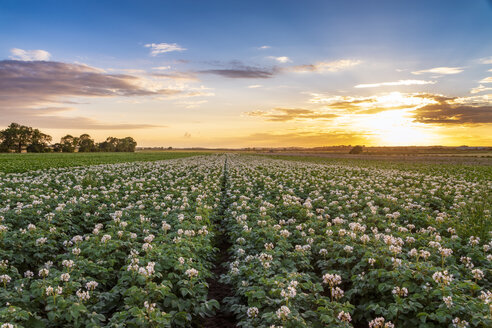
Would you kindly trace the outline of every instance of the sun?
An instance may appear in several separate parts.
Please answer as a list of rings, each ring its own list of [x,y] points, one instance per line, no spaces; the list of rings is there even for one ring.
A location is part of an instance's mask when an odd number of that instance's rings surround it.
[[[438,138],[436,134],[432,132],[429,128],[417,123],[413,122],[413,120],[409,115],[409,110],[392,110],[378,113],[367,119],[365,123],[372,131],[373,138],[375,138],[378,144],[391,146],[425,145],[435,143]]]
[[[433,102],[433,100],[423,97],[412,95],[406,95],[399,92],[393,92],[388,94],[377,96],[373,102],[368,105],[367,110],[380,112],[368,114],[361,114],[354,118],[356,120],[354,126],[367,132],[374,144],[390,146],[426,145],[439,143],[440,139],[437,133],[438,128],[426,126],[415,121],[412,112],[417,108]]]

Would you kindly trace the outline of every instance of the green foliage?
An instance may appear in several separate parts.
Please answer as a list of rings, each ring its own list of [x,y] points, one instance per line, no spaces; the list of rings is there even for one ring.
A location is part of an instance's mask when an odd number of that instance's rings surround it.
[[[0,148],[0,152],[7,152],[14,151],[20,153],[26,146],[28,152],[45,152],[49,151],[48,144],[52,140],[51,136],[45,134],[36,129],[15,123],[11,123],[6,129],[0,131],[0,139],[1,143]]]
[[[348,152],[351,154],[361,154],[363,151],[363,147],[359,145],[355,146]]]
[[[74,153],[64,154],[57,153],[41,154],[0,154],[0,172],[10,173],[44,169],[92,165],[101,164],[111,164],[128,162],[147,161],[156,161],[180,158],[206,154],[197,152],[161,151],[163,152],[146,152],[124,153]]]

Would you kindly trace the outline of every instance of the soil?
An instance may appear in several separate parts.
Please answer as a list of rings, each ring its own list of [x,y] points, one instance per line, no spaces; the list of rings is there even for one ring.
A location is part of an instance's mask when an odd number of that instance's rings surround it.
[[[200,327],[203,328],[237,328],[237,321],[232,313],[226,312],[226,307],[223,301],[225,297],[230,297],[234,296],[231,286],[220,282],[219,279],[221,275],[227,273],[227,267],[224,265],[229,262],[229,256],[228,251],[231,246],[227,238],[226,231],[224,224],[224,212],[227,207],[227,158],[224,164],[224,174],[222,178],[222,203],[215,223],[217,227],[215,245],[219,250],[212,271],[215,276],[207,281],[209,285],[208,299],[214,299],[218,301],[221,307],[216,312],[215,316],[202,319]]]
[[[212,271],[214,274],[214,278],[208,280],[209,290],[208,299],[214,299],[220,302],[220,307],[217,311],[216,315],[212,317],[202,319],[202,328],[236,328],[236,320],[232,314],[225,311],[225,307],[223,303],[223,298],[233,296],[232,288],[229,285],[219,282],[220,275],[226,273],[227,269],[222,265],[228,262],[229,258],[227,251],[230,245],[222,234],[218,238],[218,244],[217,246],[220,250],[216,260],[214,269]]]

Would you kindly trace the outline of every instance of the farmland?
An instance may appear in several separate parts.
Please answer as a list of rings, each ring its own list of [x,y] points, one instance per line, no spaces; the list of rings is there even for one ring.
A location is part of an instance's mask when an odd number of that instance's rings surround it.
[[[149,151],[130,153],[125,152],[115,153],[39,153],[14,154],[0,154],[0,172],[10,173],[15,172],[23,172],[42,169],[69,167],[85,165],[108,164],[141,161],[155,161],[193,156],[205,153],[189,152],[181,152],[177,151],[173,152],[154,152]]]
[[[319,160],[285,160],[256,156],[214,154],[161,161],[124,154],[139,162],[102,164],[105,159],[87,160],[88,166],[75,166],[77,161],[28,165],[20,170],[5,158],[0,179],[0,322],[6,327],[209,327],[216,313],[228,313],[232,324],[241,327],[490,327],[492,323],[492,278],[491,209],[492,173],[489,166],[474,168],[464,166],[326,162]],[[214,300],[218,283],[227,287],[227,296]]]

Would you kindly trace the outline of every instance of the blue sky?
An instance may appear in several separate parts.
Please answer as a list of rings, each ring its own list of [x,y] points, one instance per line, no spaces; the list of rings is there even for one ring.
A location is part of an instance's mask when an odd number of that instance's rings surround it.
[[[85,129],[98,138],[109,133],[135,135],[141,145],[207,146],[314,145],[347,143],[390,144],[398,140],[397,144],[482,144],[492,142],[489,123],[492,97],[488,59],[492,56],[492,2],[484,0],[456,1],[134,1],[23,1],[3,0],[0,4],[0,60],[16,60],[15,73],[24,72],[28,61],[45,60],[44,66],[29,66],[29,70],[42,69],[48,76],[56,73],[48,62],[88,66],[106,77],[116,74],[130,75],[124,82],[138,85],[140,92],[110,88],[88,95],[73,90],[58,92],[46,88],[32,95],[32,100],[24,104],[4,103],[5,119],[16,119],[26,124],[38,124],[56,137],[68,131],[75,133]],[[394,131],[405,126],[414,138],[395,138],[391,132],[379,130],[372,120],[395,121]],[[332,104],[342,97],[344,101],[376,103],[379,109],[350,111],[354,106],[339,108]],[[174,50],[152,54],[153,45],[174,45]],[[378,99],[392,94],[393,106],[383,106]],[[180,90],[157,94],[145,93],[143,90]],[[91,89],[93,80],[73,83]],[[75,125],[76,116],[92,123]],[[417,102],[423,93],[430,95],[425,103]],[[73,81],[68,78],[52,85],[69,84]],[[28,51],[42,50],[49,54],[45,56]],[[287,111],[283,109],[301,109],[307,112]],[[3,76],[6,86],[14,83]],[[3,94],[4,99],[11,99],[13,94]],[[453,100],[443,100],[435,95],[445,96]],[[47,112],[45,108],[58,108]]]

